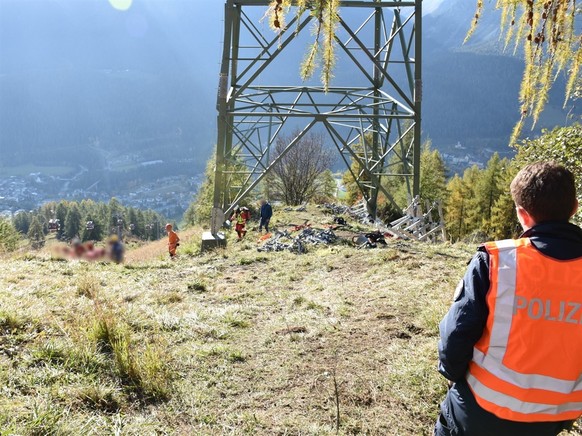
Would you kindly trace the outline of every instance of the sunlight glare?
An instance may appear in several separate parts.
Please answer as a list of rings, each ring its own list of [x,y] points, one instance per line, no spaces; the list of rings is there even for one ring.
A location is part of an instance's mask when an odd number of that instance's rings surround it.
[[[123,11],[127,11],[131,6],[133,0],[109,0],[109,2],[115,9]]]

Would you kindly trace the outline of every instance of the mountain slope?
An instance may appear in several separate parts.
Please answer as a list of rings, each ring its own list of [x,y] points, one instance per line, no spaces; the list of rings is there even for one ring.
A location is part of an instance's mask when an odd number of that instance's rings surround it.
[[[441,3],[439,8],[424,17],[424,57],[423,74],[424,80],[423,133],[431,139],[436,148],[449,155],[449,164],[454,171],[459,171],[472,162],[485,163],[494,150],[504,154],[512,154],[507,146],[510,134],[520,115],[518,95],[524,65],[519,56],[512,56],[511,51],[504,51],[499,36],[500,12],[493,9],[493,4],[487,1],[476,31],[466,44],[462,44],[475,12],[475,3],[461,0],[452,0]],[[561,75],[550,93],[550,99],[534,131],[526,128],[523,135],[538,135],[542,128],[551,128],[568,122],[568,112],[579,117],[580,111],[570,106],[562,109],[565,81]],[[459,164],[453,164],[451,158],[466,158]]]
[[[176,0],[164,2],[135,2],[127,13],[114,10],[107,1],[88,0],[83,2],[56,0],[0,0],[0,179],[19,175],[27,191],[39,195],[18,199],[0,208],[14,209],[19,202],[29,207],[60,194],[66,185],[68,195],[79,197],[99,195],[98,200],[120,195],[133,202],[131,195],[146,196],[145,192],[136,193],[135,186],[165,184],[164,179],[183,184],[183,178],[190,178],[186,191],[196,184],[192,177],[201,176],[216,139],[216,95],[222,34],[222,2],[205,3]],[[484,163],[494,149],[508,154],[507,141],[518,116],[518,92],[522,71],[522,62],[499,51],[497,33],[499,13],[487,10],[474,37],[467,44],[461,45],[474,13],[474,2],[463,0],[432,2],[432,7],[423,19],[423,131],[437,149],[467,159],[455,171],[472,161]],[[538,128],[551,127],[566,120],[566,110],[561,110],[562,86],[558,84]],[[268,76],[271,81],[294,74],[304,50],[300,47],[281,63],[281,73]],[[30,173],[45,175],[41,186],[31,186],[26,180]],[[272,36],[265,23],[256,18],[258,29]],[[337,82],[349,80],[349,72],[338,71]],[[0,180],[0,197],[6,196],[9,190]],[[184,205],[191,197],[190,192],[184,192]],[[161,204],[159,198],[151,198],[151,205]]]

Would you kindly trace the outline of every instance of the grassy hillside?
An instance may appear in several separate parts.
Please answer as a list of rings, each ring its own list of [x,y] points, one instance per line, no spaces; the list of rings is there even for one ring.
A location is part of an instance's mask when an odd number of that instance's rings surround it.
[[[337,434],[429,435],[447,383],[436,371],[437,327],[474,247],[392,241],[384,248],[359,250],[346,243],[316,248],[301,256],[287,252],[267,253],[257,252],[257,234],[250,231],[245,242],[235,243],[231,234],[228,249],[202,254],[195,253],[200,230],[181,233],[183,241],[177,261],[167,259],[163,241],[130,250],[123,265],[52,259],[48,252],[24,253],[3,259],[0,274],[0,434],[191,435],[249,434],[256,435],[316,435]],[[320,225],[330,220],[314,213],[298,213],[284,220],[277,214],[279,229],[307,219]]]

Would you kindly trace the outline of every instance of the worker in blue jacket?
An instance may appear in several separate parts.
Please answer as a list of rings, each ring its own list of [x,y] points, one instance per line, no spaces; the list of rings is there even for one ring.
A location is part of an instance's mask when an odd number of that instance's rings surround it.
[[[264,199],[260,201],[260,213],[259,232],[261,232],[264,226],[266,233],[269,233],[269,226],[270,220],[273,214],[272,208],[267,200]]]
[[[480,247],[468,266],[465,274],[455,291],[453,304],[440,324],[440,340],[438,346],[439,362],[438,371],[448,379],[450,388],[443,403],[434,431],[435,436],[455,435],[480,436],[530,436],[555,435],[572,426],[574,419],[562,419],[558,413],[556,419],[539,421],[527,419],[527,413],[524,420],[513,420],[498,416],[503,414],[497,412],[507,410],[476,398],[475,387],[467,382],[471,377],[471,369],[475,359],[474,352],[478,353],[476,346],[482,339],[489,326],[495,322],[494,317],[515,316],[516,307],[496,308],[495,313],[490,313],[490,302],[489,296],[494,278],[488,245]],[[512,182],[511,191],[524,232],[521,237],[546,259],[562,261],[574,261],[582,259],[582,229],[568,222],[578,205],[575,195],[574,179],[571,173],[562,166],[551,163],[538,163],[525,167]],[[582,355],[582,346],[572,340],[567,353],[576,356]],[[521,196],[533,196],[533,203],[522,204]],[[536,278],[542,285],[547,278],[540,270]],[[541,338],[526,338],[522,344],[534,344]],[[525,223],[522,214],[528,209],[538,211],[527,214]],[[504,397],[496,392],[492,389],[492,398]],[[528,386],[519,386],[523,390],[527,392]],[[559,203],[568,197],[566,205]],[[497,411],[493,413],[481,405]],[[517,409],[523,404],[516,401]],[[582,296],[574,296],[579,300]]]

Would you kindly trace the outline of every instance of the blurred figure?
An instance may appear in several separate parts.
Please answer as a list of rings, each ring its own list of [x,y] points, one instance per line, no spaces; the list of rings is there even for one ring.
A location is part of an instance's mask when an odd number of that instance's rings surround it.
[[[109,247],[109,256],[111,260],[118,264],[123,262],[124,248],[123,244],[117,235],[115,234],[110,236],[108,243]]]
[[[174,258],[176,255],[176,250],[179,245],[180,238],[179,237],[176,232],[173,231],[173,226],[170,223],[166,224],[165,229],[168,235],[168,247],[170,258]]]
[[[84,259],[92,261],[101,259],[105,254],[105,250],[101,247],[95,247],[93,242],[90,241],[85,243],[85,251],[83,257]]]
[[[86,250],[85,246],[83,245],[81,241],[78,237],[74,237],[71,241],[71,255],[74,257],[79,258],[83,256],[85,254]]]

